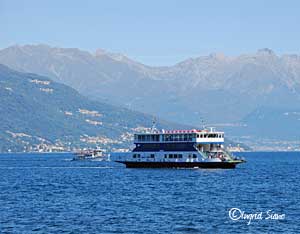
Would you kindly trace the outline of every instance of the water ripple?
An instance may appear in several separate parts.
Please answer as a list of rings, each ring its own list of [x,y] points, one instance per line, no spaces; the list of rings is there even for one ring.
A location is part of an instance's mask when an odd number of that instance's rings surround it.
[[[45,155],[0,155],[0,169],[1,173],[0,186],[0,231],[4,233],[121,233],[134,234],[147,233],[151,234],[173,233],[177,234],[190,233],[272,233],[280,232],[295,233],[300,230],[299,219],[300,190],[299,181],[300,158],[298,153],[250,153],[245,155],[249,162],[233,170],[207,170],[195,169],[191,170],[183,169],[125,169],[122,165],[104,162],[70,161],[70,155],[59,154]],[[228,218],[228,210],[233,207],[237,207],[247,212],[254,212],[271,210],[287,214],[285,220],[255,220],[248,226],[245,220],[233,221]]]

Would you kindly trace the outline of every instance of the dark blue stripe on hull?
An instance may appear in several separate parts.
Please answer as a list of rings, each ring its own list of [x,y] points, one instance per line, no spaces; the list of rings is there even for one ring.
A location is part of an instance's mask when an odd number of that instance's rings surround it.
[[[202,168],[213,168],[228,169],[232,169],[236,167],[236,163],[220,162],[133,162],[117,161],[117,162],[125,164],[127,168],[193,168],[197,167]]]
[[[136,144],[136,146],[134,150],[132,151],[137,152],[152,152],[150,151],[156,152],[156,151],[158,152],[162,150],[163,151],[197,151],[194,147],[194,143],[181,143],[178,142],[174,143],[144,143]]]

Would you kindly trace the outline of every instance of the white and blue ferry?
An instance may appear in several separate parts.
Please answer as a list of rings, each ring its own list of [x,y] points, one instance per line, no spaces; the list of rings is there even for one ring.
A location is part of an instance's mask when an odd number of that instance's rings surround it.
[[[245,160],[234,156],[224,148],[224,132],[217,131],[213,128],[205,129],[199,130],[195,129],[189,130],[185,130],[159,131],[155,129],[147,133],[134,134],[134,141],[135,147],[131,152],[113,153],[111,156],[111,160],[116,162],[125,164],[129,168],[225,168],[235,168],[237,164],[245,162]]]

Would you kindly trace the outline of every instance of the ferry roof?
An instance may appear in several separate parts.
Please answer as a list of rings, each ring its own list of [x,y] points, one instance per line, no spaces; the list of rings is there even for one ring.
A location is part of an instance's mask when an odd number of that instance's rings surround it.
[[[224,141],[224,132],[218,132],[211,128],[210,130],[205,129],[203,130],[191,129],[193,130],[172,130],[164,131],[166,130],[158,131],[152,131],[152,133],[143,133],[135,134],[134,137],[134,143],[138,144],[139,143],[170,143],[175,142],[173,143],[184,142],[207,143],[223,143]]]
[[[159,131],[157,130],[152,132],[140,133],[136,133],[136,135],[144,135],[149,134],[153,135],[154,134],[182,134],[199,133],[225,133],[221,131],[216,131],[212,129],[208,130],[209,129],[192,129],[190,130],[165,130]]]

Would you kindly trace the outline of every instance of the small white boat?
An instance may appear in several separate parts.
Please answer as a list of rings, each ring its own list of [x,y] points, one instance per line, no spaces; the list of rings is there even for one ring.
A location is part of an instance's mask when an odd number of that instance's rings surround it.
[[[74,154],[73,160],[90,160],[99,159],[103,158],[103,151],[99,149],[93,149],[95,150],[87,149],[89,150],[84,150],[76,152]]]

